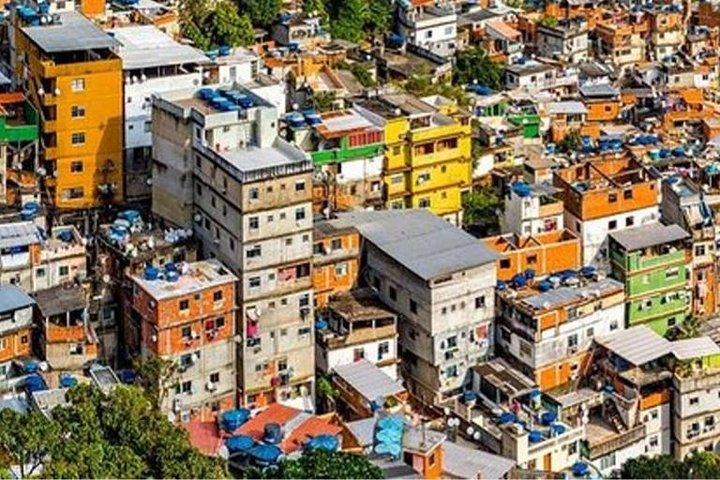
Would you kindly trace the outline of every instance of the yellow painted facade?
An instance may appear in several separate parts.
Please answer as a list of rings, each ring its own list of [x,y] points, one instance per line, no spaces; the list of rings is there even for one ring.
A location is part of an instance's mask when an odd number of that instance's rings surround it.
[[[56,54],[46,52],[19,28],[16,28],[16,52],[23,52],[15,61],[19,79],[26,75],[26,86],[29,96],[40,112],[43,165],[48,173],[45,184],[49,201],[58,209],[85,209],[123,201],[123,171],[123,84],[122,61],[115,53],[106,49],[97,57],[90,57],[86,51]]]
[[[427,208],[435,214],[458,224],[462,222],[462,194],[470,189],[472,181],[471,144],[471,128],[469,115],[451,104],[438,109],[430,125],[414,126],[410,116],[402,116],[385,121],[386,154],[383,174],[387,199],[386,208]]]

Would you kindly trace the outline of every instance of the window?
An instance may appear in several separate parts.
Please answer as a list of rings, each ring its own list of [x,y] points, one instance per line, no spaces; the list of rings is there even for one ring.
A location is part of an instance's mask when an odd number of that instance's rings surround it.
[[[430,206],[430,199],[428,198],[421,198],[418,204],[419,208],[429,208]]]
[[[29,339],[28,335],[24,335],[22,336],[21,337],[21,344],[26,345],[24,344],[28,344],[29,340]]]
[[[617,227],[617,222],[616,220],[612,220],[608,222],[608,229],[611,230],[615,230]]]
[[[250,217],[249,220],[249,228],[253,230],[258,229],[259,227],[259,217]]]
[[[613,192],[608,194],[608,201],[611,203],[613,203],[617,201],[617,193]]]
[[[191,392],[192,390],[192,382],[190,381],[186,381],[181,384],[181,393],[182,393],[186,394]]]
[[[395,185],[398,184],[402,183],[404,179],[404,176],[402,175],[395,175],[391,177],[391,183]]]
[[[83,172],[83,162],[78,160],[79,161],[72,161],[70,167],[71,174],[72,173],[79,173]]]
[[[252,277],[250,278],[249,279],[249,287],[251,288],[255,288],[260,287],[261,283],[261,278],[259,277]]]
[[[36,278],[41,278],[45,277],[46,273],[45,268],[39,268],[37,269],[36,270]]]
[[[691,406],[700,404],[699,403],[699,397],[692,397],[694,398],[690,398],[689,403]]]
[[[85,143],[85,133],[83,132],[73,132],[71,136],[71,144],[75,146],[78,145],[84,145]]]
[[[409,307],[411,312],[415,314],[417,313],[417,304],[414,300],[410,299],[409,302]]]
[[[342,248],[342,240],[338,238],[339,239],[333,239],[331,242],[331,250],[341,250]]]
[[[536,264],[537,262],[537,255],[529,255],[527,258],[527,262],[529,265]]]
[[[223,297],[223,292],[222,290],[218,290],[213,293],[213,301],[216,302],[222,301]]]
[[[388,292],[389,296],[389,297],[392,301],[396,301],[397,299],[397,293],[396,289],[392,286],[389,286]]]
[[[568,347],[571,348],[577,347],[578,343],[578,339],[577,334],[573,334],[568,337]]]
[[[71,117],[74,118],[84,118],[85,116],[85,107],[80,105],[73,105],[71,108]]]
[[[475,298],[475,308],[477,309],[481,309],[486,307],[486,303],[485,296],[480,296]]]
[[[58,272],[59,276],[67,276],[69,273],[69,267],[65,265],[63,265],[58,268]]]
[[[187,340],[191,339],[192,337],[192,330],[190,326],[183,326],[181,330],[181,335],[182,339]]]
[[[305,182],[303,181],[299,181],[295,183],[295,191],[304,191],[305,189]]]
[[[695,256],[704,256],[706,251],[704,245],[700,245],[695,247]]]
[[[303,208],[299,208],[295,210],[295,220],[297,221],[304,220],[305,218],[305,209]]]
[[[82,91],[85,90],[85,81],[82,77],[77,79],[73,79],[71,82],[71,91],[76,92]]]
[[[253,258],[260,257],[261,255],[261,246],[259,245],[255,245],[247,250],[246,253],[246,257],[249,258]]]
[[[335,276],[346,276],[348,273],[348,264],[345,262],[341,263],[340,263],[335,266]]]
[[[179,309],[180,311],[184,311],[189,309],[189,300],[185,299],[186,300],[180,300],[179,305]]]
[[[511,264],[511,263],[510,259],[501,259],[500,262],[500,267],[501,269],[505,269],[510,268]]]
[[[632,216],[625,218],[625,225],[626,227],[630,227],[634,225],[634,219]]]
[[[385,342],[380,343],[378,347],[378,360],[380,361],[384,359],[387,355],[389,355],[390,348],[389,347],[389,342],[385,341]]]
[[[220,373],[218,372],[213,372],[209,377],[210,382],[215,383],[219,383],[220,379]]]
[[[148,133],[152,131],[152,125],[151,121],[145,121],[144,124],[144,131]]]
[[[456,336],[452,336],[447,338],[447,349],[453,349],[457,347],[457,338]]]
[[[259,192],[258,188],[254,187],[252,188],[250,188],[248,194],[248,198],[251,200],[257,200],[259,197]]]
[[[666,279],[674,279],[679,277],[679,270],[678,266],[673,268],[667,269],[665,273]]]
[[[586,334],[587,338],[592,338],[594,335],[594,329],[595,328],[591,327],[587,329]]]
[[[605,456],[600,459],[600,469],[603,470],[608,469],[614,466],[616,462],[615,456],[614,452],[610,454]]]
[[[285,245],[287,246],[291,246],[293,244],[293,240],[292,238],[289,238],[285,239]]]
[[[355,348],[353,351],[353,357],[355,362],[356,362],[365,358],[365,355],[364,348]]]

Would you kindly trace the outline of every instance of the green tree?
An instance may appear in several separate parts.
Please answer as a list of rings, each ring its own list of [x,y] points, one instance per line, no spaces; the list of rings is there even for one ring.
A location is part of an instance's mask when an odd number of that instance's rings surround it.
[[[225,0],[217,4],[215,9],[210,16],[210,26],[215,43],[219,45],[224,45],[232,47],[239,46],[247,46],[252,44],[254,40],[254,31],[252,23],[250,19],[247,15],[239,15],[237,7],[234,3],[229,0]]]
[[[552,16],[545,16],[537,23],[542,26],[552,27],[556,27],[558,24],[558,20],[556,17]]]
[[[392,23],[392,2],[388,0],[369,0],[368,5],[368,9],[366,18],[365,31],[369,32],[375,37],[381,36],[385,34],[390,30]]]
[[[0,447],[3,452],[0,465],[4,470],[13,465],[19,465],[21,477],[32,476],[54,447],[60,441],[58,428],[37,411],[33,410],[23,415],[11,409],[2,409],[0,413]]]
[[[176,385],[179,372],[179,367],[177,363],[172,361],[166,360],[154,355],[143,358],[138,357],[134,360],[133,365],[137,375],[136,381],[156,408],[160,408],[163,402],[172,388]]]
[[[303,12],[307,18],[308,17],[319,16],[321,19],[323,24],[327,24],[329,19],[329,15],[327,10],[326,5],[324,0],[304,0],[302,6]]]
[[[684,478],[678,474],[680,473],[679,464],[670,455],[662,455],[651,458],[645,455],[627,460],[623,465],[621,473],[621,478],[638,479],[667,479]]]
[[[244,0],[242,3],[243,11],[248,14],[253,24],[265,28],[271,26],[275,21],[280,11],[282,4],[282,0]]]
[[[499,219],[498,212],[502,207],[502,199],[487,189],[473,191],[463,196],[463,218],[464,224],[468,226],[472,225],[480,229],[486,235],[493,233],[499,230]]]
[[[212,49],[213,43],[211,38],[193,21],[188,21],[183,24],[183,34],[186,38],[190,39],[197,48],[204,51]]]
[[[487,86],[493,89],[498,89],[502,87],[503,71],[502,65],[492,60],[482,48],[476,47],[470,47],[458,53],[454,70],[454,83],[461,85],[473,84],[476,80],[478,84]]]
[[[322,450],[315,450],[306,453],[297,459],[287,460],[282,460],[277,467],[261,470],[253,468],[247,469],[241,472],[244,478],[286,479],[384,479],[381,469],[369,461],[367,457],[346,452],[329,452]]]
[[[687,457],[680,464],[678,478],[699,479],[715,479],[720,478],[720,460],[716,454],[702,451],[694,453]]]
[[[333,37],[357,43],[364,38],[365,34],[364,27],[368,16],[369,8],[366,0],[339,0],[337,10],[337,16],[332,18],[331,27],[331,33]]]
[[[576,150],[580,147],[581,141],[581,137],[579,132],[575,130],[568,132],[568,134],[558,143],[557,147],[560,152],[571,152]]]
[[[309,97],[306,102],[310,107],[320,112],[332,111],[335,107],[335,102],[336,98],[334,92],[316,92]]]

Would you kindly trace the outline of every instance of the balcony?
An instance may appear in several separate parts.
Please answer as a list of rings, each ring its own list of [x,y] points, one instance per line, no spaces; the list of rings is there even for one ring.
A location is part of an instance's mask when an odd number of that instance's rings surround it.
[[[112,58],[112,59],[89,61],[85,61],[78,63],[61,64],[59,65],[52,61],[44,61],[40,63],[40,75],[44,78],[52,78],[70,76],[80,76],[112,71],[116,71],[119,73],[122,69],[120,58]]]
[[[83,342],[86,340],[86,333],[84,325],[78,325],[63,327],[51,324],[46,327],[45,333],[47,342],[52,343]]]

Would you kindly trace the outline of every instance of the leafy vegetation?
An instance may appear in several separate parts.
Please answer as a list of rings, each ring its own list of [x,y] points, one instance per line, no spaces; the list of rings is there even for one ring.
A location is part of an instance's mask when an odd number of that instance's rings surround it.
[[[242,0],[240,6],[241,10],[247,13],[251,20],[253,25],[259,26],[265,28],[271,26],[277,18],[280,12],[282,5],[282,0]]]
[[[498,89],[502,87],[503,71],[502,65],[492,60],[482,48],[478,47],[470,47],[458,53],[454,71],[454,82],[459,85],[473,84],[476,80],[479,85],[483,85],[493,89]]]
[[[357,43],[365,39],[367,35],[378,37],[389,32],[392,22],[392,2],[388,0],[338,0],[329,3],[329,12],[331,20],[330,27],[332,37]]]
[[[540,25],[550,27],[556,27],[558,24],[558,20],[556,17],[552,16],[545,16],[537,23]]]
[[[321,18],[323,24],[328,24],[329,16],[324,0],[304,0],[302,6],[303,12],[307,17],[318,16]]]
[[[12,465],[21,465],[22,476],[30,476],[42,466],[42,477],[50,478],[223,478],[227,476],[224,462],[201,454],[191,446],[184,431],[170,423],[167,419],[148,399],[138,387],[119,386],[107,397],[99,389],[81,384],[68,391],[70,406],[54,408],[51,420],[32,410],[26,415],[7,409],[0,411],[0,467],[7,468]]]
[[[501,198],[488,189],[484,189],[471,192],[463,196],[463,218],[465,226],[472,226],[478,229],[485,235],[489,235],[499,231],[499,219],[498,212],[502,207],[503,203]]]
[[[315,450],[306,453],[297,459],[287,460],[282,460],[276,468],[267,468],[263,470],[252,468],[241,471],[243,478],[275,479],[384,479],[381,469],[369,461],[365,456],[344,452],[330,452],[323,450]]]
[[[318,111],[321,112],[331,111],[331,110],[335,109],[335,103],[336,97],[334,92],[315,92],[308,98],[306,102],[306,106]]]
[[[674,479],[678,478],[695,479],[707,479],[720,478],[720,459],[716,454],[709,452],[700,452],[689,455],[684,461],[679,461],[668,455],[664,455],[653,457],[642,456],[630,459],[625,462],[620,473],[620,478],[637,479]]]
[[[183,2],[180,10],[183,34],[194,43],[196,47],[202,50],[210,50],[222,46],[234,47],[252,45],[254,38],[253,25],[249,16],[244,14],[240,15],[236,4],[231,0],[221,0],[211,9],[205,0],[190,0],[187,2]]]
[[[155,355],[144,358],[138,358],[132,363],[137,376],[136,382],[142,389],[148,398],[156,408],[160,408],[164,400],[169,393],[170,388],[174,387],[177,382],[179,371],[179,367],[178,363],[163,359]]]
[[[420,97],[435,95],[440,95],[455,101],[460,105],[467,105],[469,100],[462,87],[451,84],[447,82],[433,82],[430,74],[423,70],[410,77],[401,85],[404,90],[413,95]]]
[[[571,152],[576,150],[580,147],[581,141],[581,137],[578,131],[573,130],[566,135],[558,144],[557,147],[560,152]]]

